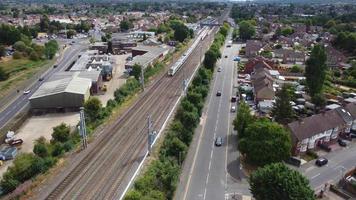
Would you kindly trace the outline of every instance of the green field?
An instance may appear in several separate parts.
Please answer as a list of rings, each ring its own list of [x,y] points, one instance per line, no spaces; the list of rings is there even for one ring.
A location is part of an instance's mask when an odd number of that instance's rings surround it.
[[[52,61],[44,60],[34,61],[27,59],[23,58],[25,59],[20,59],[16,60],[12,59],[0,62],[0,67],[4,69],[9,75],[9,79],[8,79],[4,81],[0,81],[0,97],[2,97],[9,93],[11,90],[17,88],[22,83],[27,80],[32,78],[37,72],[41,70],[42,67],[51,62]]]

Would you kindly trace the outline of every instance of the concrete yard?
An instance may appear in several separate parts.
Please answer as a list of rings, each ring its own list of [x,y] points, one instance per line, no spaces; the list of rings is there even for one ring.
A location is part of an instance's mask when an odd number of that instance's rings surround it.
[[[23,152],[27,153],[32,152],[35,140],[42,136],[46,138],[48,141],[51,139],[51,135],[53,131],[53,127],[59,125],[63,122],[72,127],[76,126],[79,121],[79,113],[59,113],[57,114],[48,114],[40,116],[34,116],[25,121],[21,128],[16,132],[16,138],[22,139],[24,142],[19,150],[19,153]],[[0,177],[12,163],[11,159],[10,161],[5,161],[3,166],[0,167]]]
[[[113,55],[111,56],[113,63],[113,76],[111,80],[107,82],[103,82],[107,87],[107,91],[104,93],[96,95],[95,96],[99,98],[103,105],[104,106],[106,106],[107,101],[114,98],[114,94],[115,90],[122,86],[125,82],[127,77],[124,74],[125,68],[126,58],[132,54],[126,54],[124,55]]]

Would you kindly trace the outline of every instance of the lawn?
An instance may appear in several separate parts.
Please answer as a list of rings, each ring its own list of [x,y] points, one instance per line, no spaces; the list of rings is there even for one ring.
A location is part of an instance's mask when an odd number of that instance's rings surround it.
[[[0,97],[2,97],[9,93],[9,91],[18,87],[22,83],[27,80],[31,78],[45,66],[51,62],[52,61],[45,60],[33,61],[28,59],[22,58],[24,59],[20,59],[16,60],[12,59],[4,60],[0,61],[0,67],[4,69],[9,75],[9,79],[8,79],[4,81],[0,81]]]

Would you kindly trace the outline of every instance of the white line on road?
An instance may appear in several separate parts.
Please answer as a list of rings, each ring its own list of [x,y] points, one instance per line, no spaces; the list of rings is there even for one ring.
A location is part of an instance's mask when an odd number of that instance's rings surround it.
[[[144,156],[141,162],[131,178],[124,191],[120,197],[119,200],[122,200],[125,196],[128,190],[131,186],[139,172],[142,166],[148,155],[148,151],[147,151]],[[158,133],[152,144],[153,147],[162,132],[164,131],[166,125],[178,104],[183,96],[183,93],[182,93],[177,100],[172,109],[168,115],[166,119]],[[193,72],[188,81],[187,83],[188,87],[189,85],[196,73],[200,67],[200,64],[204,58],[204,56],[203,55],[200,61],[200,62]],[[199,143],[200,145],[200,142]],[[191,177],[191,174],[190,175]]]
[[[321,175],[320,174],[320,173],[317,174],[311,177],[311,179],[313,179]]]

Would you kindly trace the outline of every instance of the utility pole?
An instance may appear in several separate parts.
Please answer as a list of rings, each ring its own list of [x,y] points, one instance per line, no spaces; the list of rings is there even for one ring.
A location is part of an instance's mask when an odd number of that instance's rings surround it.
[[[148,127],[148,154],[149,156],[151,152],[151,148],[154,138],[154,137],[152,133],[152,124],[151,117],[149,114],[147,119]]]
[[[87,136],[86,129],[85,120],[84,111],[84,107],[80,107],[80,124],[79,129],[81,137],[82,137],[83,149],[86,149],[87,147]]]
[[[142,89],[144,92],[144,70],[142,65],[141,67],[141,79]]]

